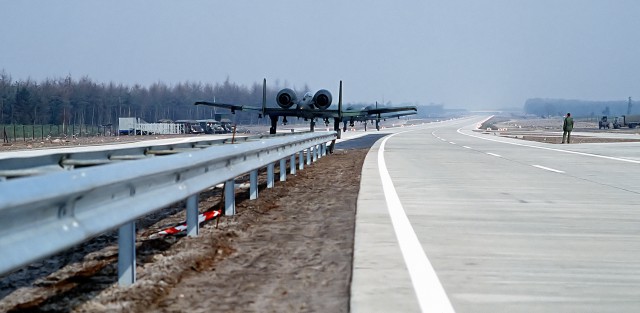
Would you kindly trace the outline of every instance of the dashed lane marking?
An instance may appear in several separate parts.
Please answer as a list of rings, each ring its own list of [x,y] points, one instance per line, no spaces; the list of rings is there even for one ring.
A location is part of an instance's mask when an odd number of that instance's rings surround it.
[[[606,159],[631,163],[640,164],[640,160],[627,159],[602,155],[587,153],[561,149],[538,146],[526,144],[511,142],[504,141],[491,138],[487,138],[475,135],[464,133],[462,132],[462,128],[458,128],[457,132],[463,135],[480,139],[485,140],[497,142],[501,143],[532,148],[553,151],[579,155],[586,156],[601,158]]]
[[[539,165],[531,165],[534,167],[549,171],[559,173],[565,173],[564,171],[558,170],[551,168]]]

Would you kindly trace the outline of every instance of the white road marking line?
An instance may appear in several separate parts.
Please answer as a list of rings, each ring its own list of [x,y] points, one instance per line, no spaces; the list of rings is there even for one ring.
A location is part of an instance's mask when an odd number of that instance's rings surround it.
[[[485,154],[491,155],[497,157],[502,157],[500,155],[493,153],[488,152]]]
[[[420,243],[403,208],[387,169],[384,157],[384,151],[387,140],[392,137],[401,133],[396,133],[384,138],[378,151],[378,166],[388,210],[406,265],[408,269],[415,292],[422,311],[439,312],[454,312],[453,308],[446,293],[437,276]]]
[[[550,171],[558,173],[565,173],[564,171],[558,170],[552,168],[546,167],[539,165],[531,165],[534,167],[549,171]]]
[[[448,142],[451,144],[455,145],[455,142]]]
[[[467,146],[462,146],[464,147],[462,148],[471,149],[471,147]]]
[[[503,141],[490,138],[487,138],[470,134],[462,133],[462,128],[458,128],[457,132],[463,135],[480,139],[485,140],[497,142],[505,144],[509,144],[513,145],[533,148],[538,149],[553,151],[562,152],[571,154],[575,154],[584,156],[588,156],[606,159],[627,162],[631,163],[640,164],[640,160],[636,160],[606,156],[588,153],[565,150],[553,148],[544,147],[532,145],[518,143]]]

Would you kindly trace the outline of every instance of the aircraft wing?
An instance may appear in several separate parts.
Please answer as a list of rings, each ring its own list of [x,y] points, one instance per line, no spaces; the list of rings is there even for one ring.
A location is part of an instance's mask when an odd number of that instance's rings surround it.
[[[413,115],[417,114],[417,112],[411,111],[404,111],[406,112],[388,113],[381,113],[379,117],[375,114],[371,115],[363,115],[347,117],[345,118],[351,121],[364,121],[381,119],[385,120],[386,119],[394,118],[404,116]]]
[[[232,111],[232,113],[235,113],[235,111],[254,111],[261,112],[263,108],[259,107],[252,106],[246,105],[238,105],[221,103],[215,102],[200,101],[193,103],[196,105],[204,105],[218,107],[228,109]]]
[[[287,109],[281,108],[267,107],[263,108],[255,106],[245,105],[238,105],[204,101],[200,101],[193,103],[196,105],[204,105],[217,107],[231,110],[233,114],[236,111],[249,111],[261,113],[265,115],[276,117],[298,117],[307,119],[322,118],[335,118],[339,117],[339,110],[331,110],[299,109],[291,108]]]
[[[404,116],[417,114],[417,112],[411,112],[407,111],[409,112],[403,112],[388,114],[381,114],[381,118],[383,119],[399,117]]]
[[[308,119],[323,118],[336,118],[340,116],[339,110],[334,110],[330,109],[326,110],[306,109],[297,109],[269,108],[265,108],[264,112],[265,115],[274,116],[281,116],[296,117]]]
[[[353,110],[347,110],[342,112],[342,117],[366,117],[370,115],[381,115],[386,113],[401,112],[403,113],[397,113],[400,115],[394,115],[393,117],[416,114],[417,110],[416,106],[403,106],[399,107],[389,107],[369,109]]]
[[[368,114],[378,114],[395,112],[408,111],[412,111],[417,112],[417,110],[416,106],[403,106],[399,107],[388,107],[372,109],[368,109]]]

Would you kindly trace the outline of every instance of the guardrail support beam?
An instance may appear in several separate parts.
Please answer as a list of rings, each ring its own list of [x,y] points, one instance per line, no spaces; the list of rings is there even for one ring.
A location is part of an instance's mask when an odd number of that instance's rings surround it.
[[[135,222],[131,221],[119,227],[118,238],[118,282],[119,286],[131,286],[136,280],[135,237],[136,239],[135,226]]]
[[[275,167],[274,163],[271,163],[267,165],[267,188],[273,188],[274,186],[274,167]]]
[[[192,237],[197,237],[199,234],[199,223],[198,216],[199,218],[198,203],[198,194],[194,194],[187,198],[187,219],[186,217],[187,225],[187,236]]]
[[[233,179],[226,181],[224,186],[225,208],[225,215],[230,216],[231,216],[235,215],[236,211],[235,204],[235,181],[236,180]]]
[[[280,181],[286,181],[286,176],[287,172],[286,165],[286,158],[285,160],[284,158],[280,160]]]
[[[258,198],[258,171],[257,169],[250,171],[250,200],[254,200]]]
[[[306,157],[306,165],[311,165],[311,147],[310,147],[305,150],[307,150]]]
[[[292,154],[290,158],[290,173],[291,175],[295,175],[296,173],[296,154]]]

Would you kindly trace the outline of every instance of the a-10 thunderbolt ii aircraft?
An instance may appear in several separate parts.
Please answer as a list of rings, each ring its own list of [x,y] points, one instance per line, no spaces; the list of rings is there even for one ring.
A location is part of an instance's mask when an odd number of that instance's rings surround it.
[[[334,130],[338,132],[338,138],[340,138],[340,122],[344,122],[346,131],[346,122],[353,124],[354,121],[376,120],[377,124],[382,119],[414,114],[418,109],[414,106],[390,107],[377,107],[370,106],[358,109],[354,108],[350,108],[346,110],[342,111],[342,81],[340,81],[338,105],[332,108],[332,95],[328,90],[324,89],[320,90],[315,93],[307,92],[299,101],[295,92],[289,88],[284,88],[277,93],[276,100],[279,108],[266,107],[266,78],[263,81],[263,93],[262,106],[239,105],[216,102],[201,101],[195,102],[195,105],[205,105],[229,109],[233,113],[238,110],[258,112],[260,117],[269,116],[271,120],[270,134],[275,134],[279,118],[282,117],[282,124],[287,125],[287,117],[294,117],[303,118],[310,121],[310,131],[314,130],[316,119],[321,118],[327,126],[332,118],[334,122]]]
[[[380,130],[380,121],[392,118],[416,114],[418,113],[414,111],[402,111],[394,113],[387,112],[385,113],[377,113],[380,111],[388,108],[387,106],[380,104],[379,105],[376,101],[375,105],[371,105],[365,106],[361,105],[357,106],[350,106],[346,108],[346,112],[355,111],[367,110],[372,113],[368,115],[356,116],[347,117],[342,119],[343,125],[343,131],[346,131],[348,122],[350,127],[354,127],[354,122],[363,122],[365,131],[367,130],[367,121],[375,122],[375,126],[376,130]]]

